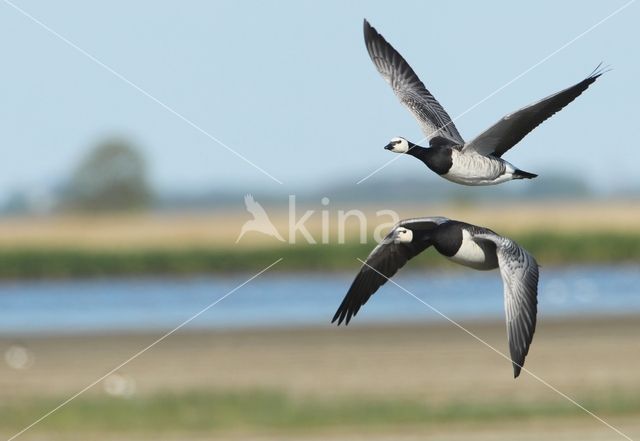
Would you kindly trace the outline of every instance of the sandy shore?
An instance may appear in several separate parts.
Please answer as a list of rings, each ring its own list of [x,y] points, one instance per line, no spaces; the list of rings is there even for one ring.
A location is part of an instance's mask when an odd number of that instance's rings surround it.
[[[181,331],[169,337],[117,371],[120,375],[130,379],[135,386],[134,396],[145,396],[160,392],[194,390],[277,390],[298,398],[334,399],[342,397],[405,397],[422,400],[431,404],[462,402],[566,403],[566,399],[525,372],[514,381],[510,364],[499,355],[451,325],[356,326],[346,328],[266,329],[207,332]],[[580,400],[616,393],[637,395],[640,391],[640,317],[602,319],[541,320],[525,367],[564,393]],[[15,345],[26,349],[33,359],[28,368],[16,369],[3,362],[0,367],[0,403],[18,403],[38,397],[63,398],[77,392],[157,339],[161,334],[122,334],[82,336],[49,336],[0,339],[0,348],[3,352]],[[360,436],[358,430],[332,432],[331,439],[418,439],[415,434],[434,435],[438,439],[549,439],[549,432],[559,434],[554,439],[624,439],[590,416],[581,414],[566,421],[545,418],[528,421],[527,438],[518,425],[506,424],[433,426],[387,432],[382,430]],[[464,323],[468,329],[500,351],[507,351],[504,323]],[[640,415],[611,416],[621,428],[640,439]],[[228,439],[272,439],[265,434],[229,434]],[[86,392],[90,396],[105,395],[105,388],[103,381]],[[179,434],[165,433],[166,439],[181,439]],[[303,439],[315,439],[309,433]]]

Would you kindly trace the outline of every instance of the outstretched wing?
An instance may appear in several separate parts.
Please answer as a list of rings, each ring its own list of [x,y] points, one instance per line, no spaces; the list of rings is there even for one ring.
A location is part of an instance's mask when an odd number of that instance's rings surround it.
[[[419,254],[431,245],[431,241],[429,237],[429,231],[447,220],[446,218],[435,217],[433,218],[419,218],[402,221],[395,225],[381,243],[377,245],[367,258],[356,277],[333,318],[332,323],[337,320],[339,326],[344,320],[347,325],[351,319],[376,291],[390,278],[412,258]],[[414,240],[410,243],[394,243],[394,233],[397,228],[402,226],[411,229],[414,233]]]
[[[462,152],[474,151],[485,156],[491,155],[499,157],[519,142],[530,132],[547,119],[565,107],[586,90],[604,72],[598,68],[590,76],[575,85],[532,104],[504,117],[469,143],[463,147]]]
[[[497,235],[487,234],[475,235],[474,240],[487,240],[496,244],[497,256],[504,287],[504,296],[506,319],[510,353],[514,371],[514,378],[517,378],[523,365],[535,332],[537,308],[537,290],[539,274],[539,269],[536,260],[525,250],[511,240]]]
[[[261,220],[266,218],[269,219],[265,211],[261,205],[257,202],[256,202],[251,194],[247,194],[244,198],[245,204],[247,211],[253,215],[255,219],[259,219]]]
[[[465,143],[448,114],[424,85],[409,65],[399,53],[365,20],[364,25],[364,36],[367,49],[371,59],[382,76],[390,85],[402,104],[408,108],[414,115],[427,139],[439,136],[449,139],[459,146]]]

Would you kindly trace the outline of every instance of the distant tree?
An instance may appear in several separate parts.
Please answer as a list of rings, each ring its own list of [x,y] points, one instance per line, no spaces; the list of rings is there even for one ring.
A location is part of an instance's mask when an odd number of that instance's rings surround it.
[[[112,139],[100,144],[86,156],[76,168],[66,189],[63,196],[63,208],[72,210],[85,211],[117,211],[143,209],[151,203],[151,192],[147,181],[145,161],[141,153],[127,142],[119,139]]]

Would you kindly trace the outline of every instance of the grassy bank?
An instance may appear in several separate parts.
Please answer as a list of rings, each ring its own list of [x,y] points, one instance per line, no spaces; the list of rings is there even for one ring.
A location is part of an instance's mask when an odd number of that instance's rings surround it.
[[[35,430],[45,432],[118,432],[164,432],[168,431],[191,432],[220,432],[229,430],[292,432],[308,429],[316,431],[336,428],[365,427],[372,429],[404,425],[419,426],[459,423],[489,424],[507,419],[511,421],[538,419],[562,419],[570,417],[588,418],[581,409],[565,401],[556,400],[544,402],[526,403],[503,400],[476,402],[454,402],[431,404],[422,400],[403,397],[368,398],[362,397],[316,398],[291,398],[281,392],[249,391],[217,392],[192,391],[179,393],[163,393],[137,398],[120,398],[97,396],[79,398],[44,420]],[[20,404],[5,404],[0,407],[0,430],[6,432],[17,431],[58,405],[61,400],[38,399]],[[578,397],[579,401],[593,412],[603,416],[627,416],[640,414],[640,395],[629,392],[624,394],[592,397]]]
[[[279,265],[279,269],[292,271],[339,270],[354,267],[355,258],[365,258],[374,244],[316,245],[301,244],[259,248],[255,249],[246,247],[199,248],[115,249],[101,249],[62,247],[47,249],[19,247],[0,250],[0,278],[37,278],[54,277],[58,278],[139,275],[181,275],[243,271],[257,271],[281,257],[285,259]],[[640,233],[595,233],[563,234],[548,232],[533,232],[512,236],[523,246],[533,253],[541,264],[548,265],[586,263],[627,263],[640,262]],[[419,257],[413,267],[447,265],[447,261],[432,250]]]
[[[315,327],[177,332],[118,370],[119,377],[128,379],[126,388],[112,388],[114,381],[101,382],[17,438],[29,440],[160,440],[165,441],[218,439],[242,441],[299,440],[319,441],[326,439],[349,441],[372,439],[377,441],[433,439],[452,441],[471,440],[618,440],[619,436],[528,374],[513,379],[510,363],[449,323],[405,324],[366,326],[356,323],[347,327]],[[527,368],[636,440],[640,434],[640,391],[638,337],[639,317],[549,319],[543,313],[527,361]],[[0,437],[5,440],[157,339],[160,333],[140,333],[24,336],[18,340],[0,335],[0,354],[17,343],[33,354],[33,365],[19,370],[0,362]],[[489,322],[464,322],[464,326],[498,349],[508,351],[503,321]],[[109,396],[106,391],[132,393],[128,398]]]

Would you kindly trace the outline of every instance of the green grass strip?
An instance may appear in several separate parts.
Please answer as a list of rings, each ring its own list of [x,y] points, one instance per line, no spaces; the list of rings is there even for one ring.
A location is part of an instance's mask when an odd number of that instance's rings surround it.
[[[259,270],[282,256],[285,260],[278,265],[279,270],[304,271],[352,270],[359,265],[354,263],[356,257],[365,258],[375,244],[349,244],[341,245],[314,245],[302,244],[253,249],[243,247],[220,249],[95,250],[75,249],[35,249],[21,248],[0,250],[0,278],[60,278],[137,275],[183,275],[207,273],[222,273]],[[535,232],[512,237],[533,254],[542,265],[635,263],[640,262],[640,234],[606,233],[582,234],[563,234],[547,232]],[[414,268],[448,265],[446,261],[433,250],[428,250],[412,264]]]
[[[390,427],[409,424],[414,426],[448,423],[488,423],[509,419],[587,417],[581,409],[562,400],[532,403],[510,402],[506,400],[491,402],[455,402],[439,405],[432,405],[419,400],[386,398],[366,398],[362,397],[317,399],[291,398],[282,393],[259,391],[229,392],[200,391],[184,393],[167,393],[135,398],[117,398],[100,396],[80,397],[50,416],[33,429],[42,432],[115,432],[134,431],[149,432],[184,431],[203,432],[233,430],[262,430],[293,431],[303,429],[321,429],[347,427]],[[20,403],[3,403],[0,407],[0,430],[8,432],[20,430],[58,404],[57,400],[34,399]],[[623,415],[640,415],[640,395],[618,395],[612,394],[579,400],[590,410],[602,416]]]

